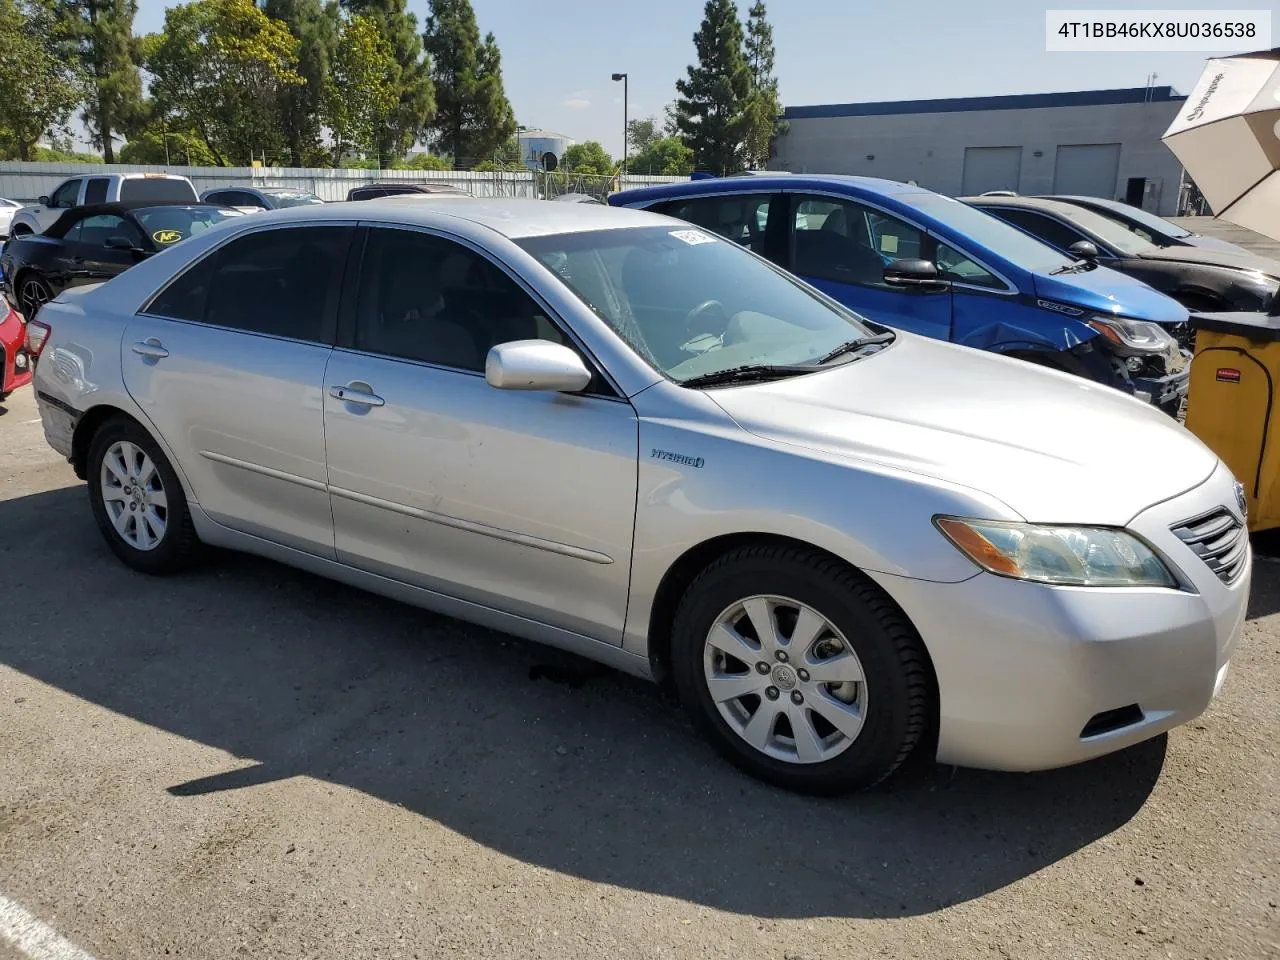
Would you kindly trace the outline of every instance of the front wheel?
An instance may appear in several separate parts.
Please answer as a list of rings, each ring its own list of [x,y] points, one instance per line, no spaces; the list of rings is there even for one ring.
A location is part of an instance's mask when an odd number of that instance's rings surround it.
[[[145,573],[164,574],[184,569],[195,558],[199,545],[179,480],[156,441],[136,422],[119,416],[105,423],[92,438],[88,460],[89,493],[94,517],[111,550],[127,565]]]
[[[872,786],[890,775],[908,757],[924,735],[935,703],[931,675],[923,645],[909,622],[872,582],[834,559],[799,547],[761,546],[733,551],[709,566],[689,588],[678,609],[673,632],[672,665],[676,687],[696,726],[726,758],[754,776],[788,789],[814,794],[836,794]]]

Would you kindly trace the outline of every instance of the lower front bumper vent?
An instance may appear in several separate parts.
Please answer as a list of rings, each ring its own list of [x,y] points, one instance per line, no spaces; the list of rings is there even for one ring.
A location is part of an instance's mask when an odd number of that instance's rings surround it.
[[[1142,722],[1146,717],[1137,703],[1118,708],[1101,712],[1093,716],[1086,724],[1079,735],[1082,740],[1110,733]]]

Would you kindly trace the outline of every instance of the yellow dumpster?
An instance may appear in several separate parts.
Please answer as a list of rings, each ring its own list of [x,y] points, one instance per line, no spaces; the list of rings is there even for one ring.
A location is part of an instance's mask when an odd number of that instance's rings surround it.
[[[1280,527],[1280,391],[1280,317],[1256,313],[1223,313],[1195,317],[1196,332],[1195,351],[1190,374],[1186,426],[1224,461],[1245,489],[1250,532]]]

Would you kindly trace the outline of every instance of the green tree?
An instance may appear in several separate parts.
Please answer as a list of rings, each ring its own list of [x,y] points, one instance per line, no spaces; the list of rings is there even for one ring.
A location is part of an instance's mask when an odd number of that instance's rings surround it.
[[[278,122],[281,93],[305,82],[296,69],[298,43],[283,22],[268,17],[249,0],[196,0],[166,10],[164,31],[143,38],[143,64],[152,77],[151,89],[161,116],[176,115],[199,135],[218,165],[247,165],[254,159],[278,157],[284,150],[284,138]]]
[[[366,155],[379,156],[380,138],[399,102],[397,83],[400,73],[391,46],[373,19],[356,15],[344,24],[321,97],[322,115],[332,137],[335,166],[349,150],[354,149]]]
[[[280,91],[278,102],[278,121],[288,152],[290,165],[296,167],[312,165],[322,155],[327,163],[327,154],[321,154],[321,98],[339,36],[340,22],[337,4],[331,0],[264,0],[262,8],[267,15],[285,23],[297,41],[298,73],[305,83],[288,86]]]
[[[402,163],[397,164],[397,168],[429,171],[452,171],[454,167],[451,157],[430,153],[421,152],[412,154]]]
[[[157,128],[149,127],[130,138],[119,150],[119,162],[133,164],[172,164],[194,166],[217,166],[215,157],[200,137],[192,132],[171,130],[163,131]]]
[[[643,152],[655,141],[661,138],[663,134],[658,124],[657,118],[652,116],[645,118],[637,118],[629,120],[627,124],[628,151],[634,154]]]
[[[589,141],[571,146],[564,152],[563,165],[566,171],[571,173],[610,176],[617,172],[617,165],[613,159],[609,157],[600,143],[596,141]]]
[[[746,62],[751,75],[751,91],[746,108],[746,128],[744,142],[745,161],[751,168],[764,169],[771,158],[773,141],[782,130],[782,107],[778,93],[778,84],[775,74],[775,52],[772,27],[768,22],[764,0],[757,0],[749,10],[744,51]]]
[[[27,0],[0,0],[0,147],[5,155],[25,161],[32,159],[35,143],[52,129],[65,123],[80,99],[79,79],[74,66],[58,49],[53,11],[47,6]]]
[[[474,11],[469,0],[430,0],[430,11],[422,40],[430,58],[437,94],[437,114],[430,128],[440,149],[453,155],[456,161],[465,165],[488,159],[516,132],[515,116],[503,88],[500,52],[493,34],[489,33],[481,40]]]
[[[389,166],[396,160],[404,157],[411,146],[423,138],[428,124],[436,113],[436,90],[431,78],[430,65],[423,55],[423,47],[417,31],[417,18],[406,10],[405,0],[343,0],[343,6],[351,15],[368,17],[377,23],[379,29],[390,45],[398,70],[395,82],[397,105],[377,139],[377,150],[381,167]]]
[[[133,23],[137,10],[136,0],[51,0],[56,18],[55,29],[66,57],[76,65],[85,85],[82,119],[94,145],[101,149],[106,163],[114,162],[114,143],[120,133],[135,130],[142,117],[142,86],[137,61],[137,41],[133,35]]]
[[[697,168],[722,175],[742,170],[744,137],[746,130],[745,112],[751,92],[751,75],[743,54],[743,32],[733,0],[707,0],[702,23],[694,38],[698,63],[687,68],[687,77],[677,81],[676,119],[679,131],[686,144],[693,150]]]
[[[679,139],[674,137],[661,137],[650,142],[645,149],[632,155],[628,162],[628,172],[634,174],[645,174],[663,176],[685,176],[693,171],[693,151]]]

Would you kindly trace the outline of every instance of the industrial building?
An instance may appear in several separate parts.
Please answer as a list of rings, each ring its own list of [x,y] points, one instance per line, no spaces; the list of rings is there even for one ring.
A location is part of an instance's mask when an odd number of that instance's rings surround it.
[[[1026,195],[1046,193],[1091,195],[1126,201],[1163,216],[1178,213],[1182,167],[1160,139],[1186,98],[1165,85],[1122,89],[1002,96],[786,107],[787,131],[777,139],[771,168],[793,172],[853,174],[908,181],[951,196],[973,195],[992,190],[1012,190]]]

